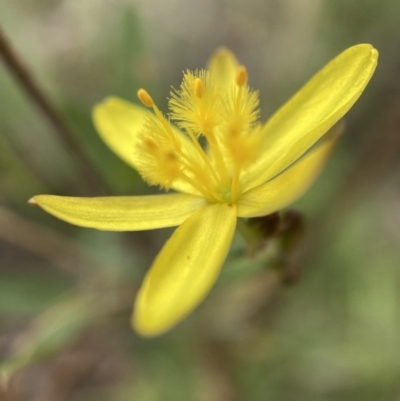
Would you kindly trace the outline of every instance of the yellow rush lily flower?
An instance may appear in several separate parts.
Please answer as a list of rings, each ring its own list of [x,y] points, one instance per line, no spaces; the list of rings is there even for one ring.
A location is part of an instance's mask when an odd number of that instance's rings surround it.
[[[267,215],[284,208],[301,196],[313,182],[324,164],[337,136],[332,134],[307,152],[350,108],[361,94],[376,68],[378,53],[370,44],[360,44],[344,51],[320,71],[264,124],[259,123],[258,94],[247,86],[247,71],[227,49],[217,51],[211,59],[207,70],[185,73],[180,89],[172,91],[169,103],[170,113],[168,118],[158,109],[148,92],[143,89],[138,90],[138,96],[145,107],[132,104],[117,98],[110,98],[95,107],[93,116],[95,125],[101,137],[112,150],[137,170],[150,185],[158,185],[166,189],[174,189],[176,193],[145,196],[82,198],[41,195],[33,197],[30,202],[59,218],[73,224],[102,230],[121,231],[147,230],[175,226],[179,226],[160,252],[146,276],[135,302],[132,323],[137,332],[144,336],[155,336],[164,333],[188,315],[205,297],[216,280],[229,250],[235,230],[237,219]]]

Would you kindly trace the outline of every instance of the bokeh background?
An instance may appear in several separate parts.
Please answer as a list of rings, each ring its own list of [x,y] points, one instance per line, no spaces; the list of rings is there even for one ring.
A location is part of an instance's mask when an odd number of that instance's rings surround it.
[[[75,142],[72,148],[0,60],[0,355],[0,399],[8,401],[135,401],[306,401],[400,400],[400,4],[398,0],[246,0],[0,0],[0,21],[3,34],[62,119]],[[155,193],[99,140],[91,121],[92,106],[111,94],[135,101],[137,88],[146,87],[164,111],[171,86],[178,87],[183,70],[203,67],[215,47],[228,46],[248,68],[251,86],[259,89],[264,120],[324,64],[347,47],[362,42],[371,43],[381,52],[377,72],[359,101],[345,118],[346,130],[328,166],[312,189],[292,207],[305,215],[306,231],[300,246],[287,263],[292,280],[283,280],[276,270],[276,240],[257,258],[250,258],[239,235],[236,239],[219,281],[206,301],[185,321],[165,336],[150,340],[139,338],[130,328],[129,317],[134,296],[149,265],[172,230],[119,234],[77,228],[59,221],[26,203],[34,194],[47,193],[77,196]]]

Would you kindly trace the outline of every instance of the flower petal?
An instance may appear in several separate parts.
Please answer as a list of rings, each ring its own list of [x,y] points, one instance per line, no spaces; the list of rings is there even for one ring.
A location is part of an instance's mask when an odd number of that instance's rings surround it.
[[[94,107],[93,114],[93,118],[94,124],[100,136],[109,147],[111,149],[128,164],[140,172],[140,160],[141,154],[138,152],[136,144],[150,110],[145,108],[115,97],[110,97]],[[173,127],[179,139],[186,154],[197,155],[193,145],[187,137],[177,128]],[[171,186],[176,190],[198,196],[198,192],[188,184],[180,180]]]
[[[93,118],[95,126],[100,136],[109,147],[111,149],[128,164],[137,169],[135,150],[135,141],[143,126],[149,111],[145,108],[117,98],[112,97],[106,99],[101,103],[95,106],[93,110]]]
[[[231,86],[235,81],[236,76],[238,69],[239,64],[234,54],[227,49],[223,47],[221,47],[214,52],[210,58],[208,62],[208,69],[211,73],[218,84],[219,85],[225,88]]]
[[[203,299],[207,294],[216,280],[227,254],[234,234],[236,223],[236,209],[235,205],[219,204],[214,204],[201,209],[187,220],[177,229],[158,255],[153,265],[145,278],[136,300],[134,313],[132,322],[136,330],[143,336],[156,336],[162,334],[180,321],[194,309]]]
[[[39,195],[32,198],[29,203],[40,206],[49,213],[67,222],[80,226],[111,231],[129,231],[146,230],[176,226],[183,222],[196,211],[203,206],[205,202],[203,198],[182,194],[166,194],[161,195],[114,197],[80,198],[49,195]]]
[[[238,212],[238,217],[255,217],[267,215],[277,211],[287,206],[299,198],[312,184],[318,176],[324,165],[335,143],[338,136],[342,129],[342,124],[338,124],[332,128],[328,136],[323,142],[288,169],[273,179],[253,189],[242,195],[237,204]]]
[[[263,129],[266,140],[265,147],[259,158],[244,174],[242,183],[245,189],[253,188],[278,174],[299,158],[303,154],[346,113],[360,96],[371,77],[377,65],[378,52],[370,44],[360,44],[346,50],[329,63],[272,116]]]

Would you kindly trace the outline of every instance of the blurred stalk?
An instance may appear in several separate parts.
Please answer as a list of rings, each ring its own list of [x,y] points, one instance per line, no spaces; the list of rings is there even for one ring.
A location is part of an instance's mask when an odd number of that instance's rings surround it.
[[[380,187],[390,175],[392,169],[399,157],[400,153],[400,96],[394,99],[393,104],[382,123],[376,126],[373,138],[360,152],[355,163],[352,168],[343,178],[334,194],[315,216],[312,229],[307,241],[309,246],[304,249],[299,259],[299,265],[307,266],[312,264],[312,260],[315,256],[315,249],[321,249],[330,245],[333,237],[342,223],[347,220],[357,207],[367,199],[369,203],[373,197],[380,193]]]
[[[97,195],[100,193],[104,194],[109,192],[103,178],[98,172],[97,168],[93,164],[85,151],[75,137],[73,133],[64,119],[39,85],[32,74],[24,64],[14,50],[0,27],[0,55],[10,72],[26,93],[36,104],[52,125],[59,139],[69,152],[71,156],[76,163],[85,181],[85,184],[89,191]]]
[[[350,172],[344,178],[343,182],[336,194],[336,198],[332,199],[332,204],[337,204],[340,200],[347,199],[349,193],[356,197],[364,198],[368,190],[375,185],[381,183],[383,178],[387,177],[398,159],[400,152],[400,97],[395,98],[392,106],[386,114],[382,124],[376,127],[374,139],[365,146],[358,157],[358,161]],[[347,201],[344,207],[348,207]],[[346,193],[346,197],[342,196]]]
[[[205,338],[205,340],[202,352],[204,374],[207,380],[210,384],[211,390],[205,399],[208,401],[218,401],[222,400],[227,401],[237,401],[241,399],[239,389],[240,389],[238,379],[235,371],[234,358],[230,351],[227,341],[221,341]]]
[[[11,380],[16,373],[25,367],[32,365],[60,351],[75,341],[93,324],[114,314],[127,310],[131,304],[131,297],[126,297],[127,293],[121,288],[112,288],[110,289],[100,289],[96,291],[87,291],[73,290],[30,322],[26,329],[17,336],[11,345],[9,354],[0,364],[0,389],[7,390]]]
[[[57,185],[50,179],[48,175],[43,173],[43,168],[35,161],[34,156],[31,151],[30,144],[24,143],[19,139],[17,135],[11,135],[6,137],[1,138],[2,144],[5,148],[7,153],[7,157],[11,156],[11,160],[2,160],[2,161],[6,167],[13,162],[18,163],[21,167],[29,172],[29,179],[32,183],[32,177],[39,184],[41,184],[45,189],[51,193],[60,193],[61,188],[68,187],[72,192],[79,193],[80,188],[79,183],[74,180],[70,176],[66,177],[65,174],[61,177],[57,177]],[[18,202],[14,195],[12,190],[10,191],[9,186],[4,185],[3,177],[1,177],[0,181],[2,188],[2,196],[8,197],[7,201],[12,204]],[[62,183],[63,187],[59,187]]]
[[[326,231],[327,226],[331,227],[335,224],[344,221],[354,210],[354,208],[374,194],[380,193],[379,188],[385,178],[390,176],[390,173],[399,157],[400,153],[400,96],[394,99],[392,107],[388,111],[382,124],[377,125],[372,140],[366,144],[357,157],[357,161],[349,172],[344,176],[335,193],[329,201],[315,218],[315,222],[320,222],[313,231],[313,236],[309,242],[315,244],[325,240],[329,240],[327,233],[333,233],[332,227]],[[326,216],[323,218],[327,210],[329,211],[328,222]],[[320,234],[324,231],[324,235]]]
[[[60,269],[67,272],[73,276],[79,278],[83,278],[83,276],[90,276],[90,281],[94,280],[95,276],[91,273],[97,270],[93,267],[93,262],[81,247],[69,239],[65,238],[59,233],[27,220],[20,216],[5,208],[0,206],[0,238],[10,243],[28,251],[51,262]]]

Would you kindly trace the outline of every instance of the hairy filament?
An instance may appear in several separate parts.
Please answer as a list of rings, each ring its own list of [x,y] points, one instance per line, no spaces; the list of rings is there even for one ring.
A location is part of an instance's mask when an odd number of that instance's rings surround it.
[[[220,174],[220,180],[223,186],[228,186],[230,181],[228,171],[221,151],[219,147],[214,134],[212,131],[209,131],[204,133],[208,143],[211,152],[214,158],[217,168],[217,170]]]
[[[208,169],[208,170],[213,177],[215,181],[217,185],[219,181],[219,178],[215,172],[213,167],[212,166],[210,161],[204,150],[199,143],[191,129],[187,129],[186,131],[190,138],[191,138],[192,142],[196,148],[201,157]]]

